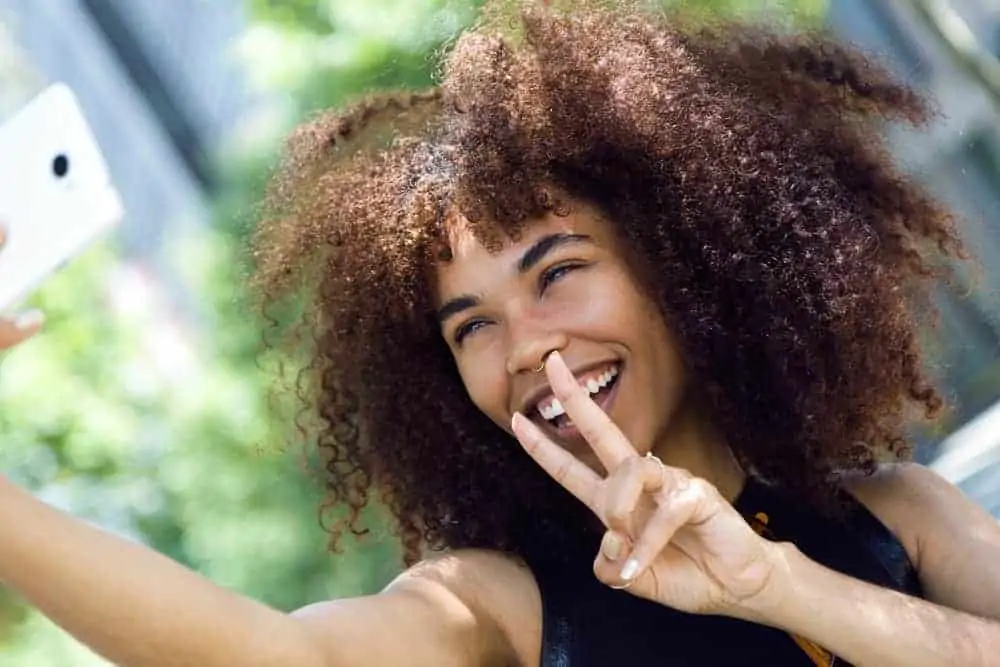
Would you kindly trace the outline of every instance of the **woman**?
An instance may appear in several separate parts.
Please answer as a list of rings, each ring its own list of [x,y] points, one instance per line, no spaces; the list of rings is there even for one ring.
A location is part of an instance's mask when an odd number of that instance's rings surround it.
[[[320,603],[287,615],[215,587],[166,559],[64,516],[9,485],[0,486],[0,577],[49,616],[109,659],[125,665],[830,665],[988,665],[1000,650],[1000,528],[949,484],[905,459],[904,423],[918,413],[934,414],[941,401],[923,374],[916,327],[938,268],[962,251],[948,213],[892,167],[878,134],[882,119],[923,120],[925,102],[857,54],[815,36],[779,37],[745,27],[701,29],[631,9],[580,8],[570,16],[532,5],[517,24],[488,20],[456,41],[438,88],[427,94],[373,100],[311,122],[296,132],[257,241],[261,288],[275,306],[304,287],[313,297],[294,339],[311,341],[310,373],[333,501],[351,509],[336,535],[363,529],[357,516],[377,493],[397,518],[410,568],[379,595]]]

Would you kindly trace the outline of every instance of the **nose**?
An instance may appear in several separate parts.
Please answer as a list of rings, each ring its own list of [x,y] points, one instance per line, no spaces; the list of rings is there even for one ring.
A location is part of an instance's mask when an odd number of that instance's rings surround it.
[[[525,372],[536,372],[544,362],[546,356],[553,351],[563,351],[567,346],[568,338],[562,331],[533,326],[522,326],[511,338],[510,352],[507,358],[506,368],[509,375],[513,376]]]

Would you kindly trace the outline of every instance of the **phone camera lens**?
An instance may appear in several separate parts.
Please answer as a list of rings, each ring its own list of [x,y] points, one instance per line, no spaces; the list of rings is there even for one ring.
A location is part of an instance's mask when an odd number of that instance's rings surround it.
[[[52,166],[52,170],[56,177],[61,178],[67,174],[69,170],[69,161],[66,155],[60,154],[53,159]]]

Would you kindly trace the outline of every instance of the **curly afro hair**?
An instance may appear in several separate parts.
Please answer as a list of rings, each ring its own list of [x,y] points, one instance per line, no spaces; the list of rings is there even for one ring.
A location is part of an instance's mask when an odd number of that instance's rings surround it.
[[[916,325],[930,311],[931,286],[963,251],[951,215],[894,166],[881,135],[886,122],[924,123],[933,112],[928,103],[869,59],[819,32],[789,34],[749,24],[697,22],[624,4],[580,3],[572,12],[527,2],[512,21],[497,11],[460,36],[445,55],[439,85],[427,92],[386,94],[313,119],[292,133],[286,158],[273,183],[255,241],[258,281],[268,311],[289,298],[308,294],[297,340],[310,342],[300,395],[316,411],[331,503],[348,510],[332,533],[362,532],[362,510],[373,496],[382,500],[398,521],[406,562],[417,561],[427,549],[481,547],[541,556],[576,554],[593,538],[576,503],[544,476],[508,435],[478,412],[467,396],[433,313],[434,266],[447,259],[447,220],[457,210],[486,244],[515,235],[522,226],[573,198],[593,204],[614,222],[622,238],[656,269],[649,285],[679,339],[695,384],[742,465],[819,503],[832,491],[838,471],[872,471],[877,461],[906,456],[905,426],[916,415],[934,416],[942,401],[925,375]]]

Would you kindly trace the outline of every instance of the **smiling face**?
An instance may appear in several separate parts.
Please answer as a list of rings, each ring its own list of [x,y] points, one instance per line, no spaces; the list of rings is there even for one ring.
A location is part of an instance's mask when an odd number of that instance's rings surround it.
[[[660,310],[641,288],[627,253],[610,224],[590,208],[577,203],[568,216],[550,215],[526,227],[520,238],[491,253],[460,226],[452,236],[452,260],[437,267],[437,293],[442,334],[451,350],[470,398],[491,420],[509,432],[513,412],[520,411],[540,425],[558,442],[594,467],[600,466],[552,396],[544,373],[536,372],[547,353],[558,349],[575,375],[641,453],[648,451],[667,437],[673,417],[682,403],[685,384],[683,364]]]

